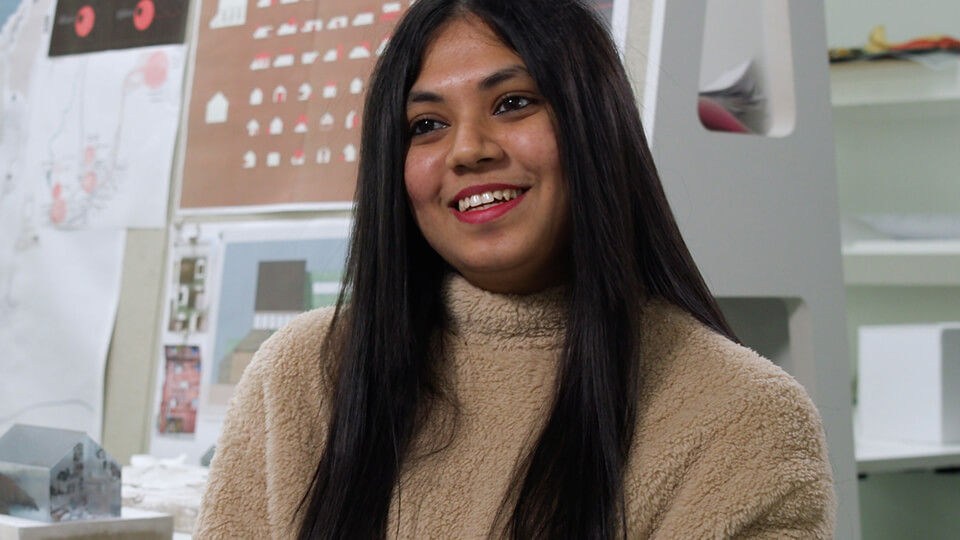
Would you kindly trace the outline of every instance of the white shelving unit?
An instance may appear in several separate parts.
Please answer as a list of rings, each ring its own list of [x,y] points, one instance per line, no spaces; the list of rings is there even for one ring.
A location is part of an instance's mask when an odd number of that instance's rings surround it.
[[[859,424],[855,417],[855,453],[858,473],[863,474],[894,473],[959,468],[960,464],[960,444],[942,444],[870,439],[861,434]]]
[[[832,101],[835,115],[877,118],[960,117],[960,59],[944,61],[944,67],[935,70],[915,62],[891,59],[887,60],[835,64],[831,68],[831,83]]]
[[[960,286],[960,239],[955,240],[872,240],[852,242],[843,246],[844,277],[846,285],[865,286]]]

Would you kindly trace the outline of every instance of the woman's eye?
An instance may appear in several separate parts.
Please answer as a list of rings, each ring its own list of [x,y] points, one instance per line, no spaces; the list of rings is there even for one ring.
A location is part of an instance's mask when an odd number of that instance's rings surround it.
[[[410,133],[412,136],[423,135],[444,127],[443,123],[437,120],[431,119],[420,119],[413,123],[410,128]]]
[[[493,114],[500,114],[522,109],[534,103],[534,100],[530,98],[522,96],[508,96],[501,101],[497,106]]]

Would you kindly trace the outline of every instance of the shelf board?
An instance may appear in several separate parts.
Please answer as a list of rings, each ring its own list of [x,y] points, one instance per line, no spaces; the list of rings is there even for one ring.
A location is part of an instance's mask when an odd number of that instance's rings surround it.
[[[843,246],[844,281],[848,285],[915,286],[960,286],[960,240],[870,240],[850,243]]]
[[[901,60],[883,60],[871,62],[856,62],[831,65],[831,92],[835,115],[865,115],[885,117],[894,116],[960,116],[960,60],[950,61],[944,69],[935,70],[913,62]]]
[[[857,435],[855,439],[855,455],[858,473],[862,474],[881,473],[889,473],[919,470],[928,470],[960,467],[960,444],[926,444],[895,441],[865,439]]]

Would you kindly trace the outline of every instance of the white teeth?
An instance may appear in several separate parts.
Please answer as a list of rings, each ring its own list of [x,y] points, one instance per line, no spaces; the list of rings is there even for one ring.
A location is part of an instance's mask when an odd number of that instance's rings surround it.
[[[458,208],[461,213],[471,209],[475,209],[496,203],[498,201],[506,202],[520,196],[524,191],[517,189],[506,189],[487,192],[466,197],[458,201]]]

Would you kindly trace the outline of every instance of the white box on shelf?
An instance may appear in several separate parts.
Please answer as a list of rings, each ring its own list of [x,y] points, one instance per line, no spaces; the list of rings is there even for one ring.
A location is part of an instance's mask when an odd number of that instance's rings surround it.
[[[917,325],[864,326],[859,329],[858,404],[862,433],[866,438],[936,443],[940,444],[960,442],[960,322]]]

